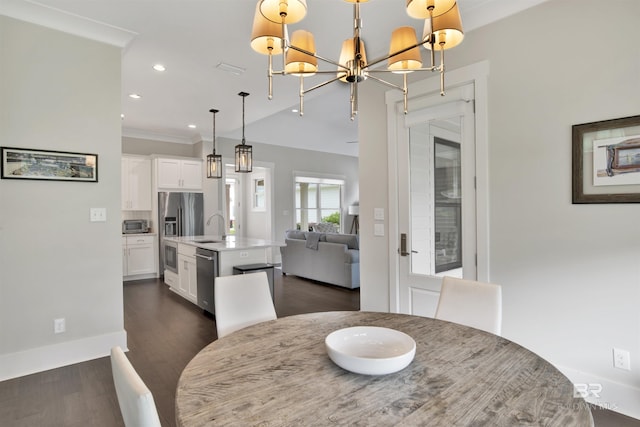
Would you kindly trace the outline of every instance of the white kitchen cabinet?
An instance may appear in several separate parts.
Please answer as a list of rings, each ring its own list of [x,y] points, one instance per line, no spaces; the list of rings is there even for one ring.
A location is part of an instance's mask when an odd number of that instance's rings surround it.
[[[194,303],[197,303],[197,268],[195,254],[196,247],[189,245],[178,245],[178,277],[179,287],[177,290],[182,296]]]
[[[151,277],[156,275],[156,264],[155,235],[138,235],[134,236],[123,236],[123,274],[126,280],[132,280],[140,277],[139,276]]]
[[[121,160],[121,188],[122,210],[149,211],[152,209],[151,160],[148,158],[123,156]]]
[[[198,159],[186,159],[156,158],[157,174],[157,186],[159,190],[165,189],[196,190],[202,190],[202,182],[203,176],[202,161]]]

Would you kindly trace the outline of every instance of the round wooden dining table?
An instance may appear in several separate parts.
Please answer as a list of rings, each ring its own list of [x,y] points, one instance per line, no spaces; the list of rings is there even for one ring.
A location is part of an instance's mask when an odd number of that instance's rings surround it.
[[[582,398],[575,397],[572,383],[550,363],[527,349],[504,338],[472,328],[430,318],[399,314],[371,312],[323,312],[286,317],[248,327],[213,342],[195,356],[181,374],[176,393],[176,420],[179,427],[212,426],[515,426],[525,425],[546,426],[594,426],[590,408]],[[331,332],[351,326],[380,326],[404,332],[416,341],[415,359],[400,372],[377,376],[355,374],[340,368],[327,355],[324,338]]]

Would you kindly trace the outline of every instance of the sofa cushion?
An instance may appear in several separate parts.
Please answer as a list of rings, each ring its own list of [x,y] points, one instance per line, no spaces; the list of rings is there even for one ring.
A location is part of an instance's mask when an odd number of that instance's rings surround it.
[[[298,230],[287,230],[285,234],[286,238],[290,239],[305,240],[306,240],[306,233],[302,231]]]
[[[359,242],[358,235],[352,234],[326,234],[326,241],[330,243],[335,243],[346,244],[349,249],[359,249]]]

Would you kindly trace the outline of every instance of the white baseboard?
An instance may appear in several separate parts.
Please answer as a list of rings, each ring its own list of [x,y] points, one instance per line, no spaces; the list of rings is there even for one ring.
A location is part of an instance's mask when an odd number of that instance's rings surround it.
[[[91,337],[79,340],[70,341],[8,354],[0,355],[0,381],[6,380],[73,364],[108,356],[112,347],[119,346],[127,350],[127,332],[123,330],[118,332]]]
[[[640,388],[634,387],[628,385],[615,382],[592,374],[560,366],[556,366],[561,372],[569,378],[574,385],[581,385],[577,389],[582,391],[586,394],[585,401],[601,407],[605,409],[617,412],[633,418],[640,419]],[[593,409],[594,412],[599,409]]]

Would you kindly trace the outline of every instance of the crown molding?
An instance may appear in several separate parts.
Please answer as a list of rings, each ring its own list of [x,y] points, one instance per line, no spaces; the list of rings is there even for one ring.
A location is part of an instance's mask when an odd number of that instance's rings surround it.
[[[16,19],[39,25],[74,35],[122,48],[126,47],[138,34],[135,32],[120,28],[47,6],[28,0],[1,0],[0,5],[0,14]]]
[[[130,128],[126,128],[122,127],[122,137],[134,138],[162,142],[176,143],[181,144],[192,145],[203,140],[198,136],[189,137],[187,136],[181,136],[158,133],[140,129]]]

